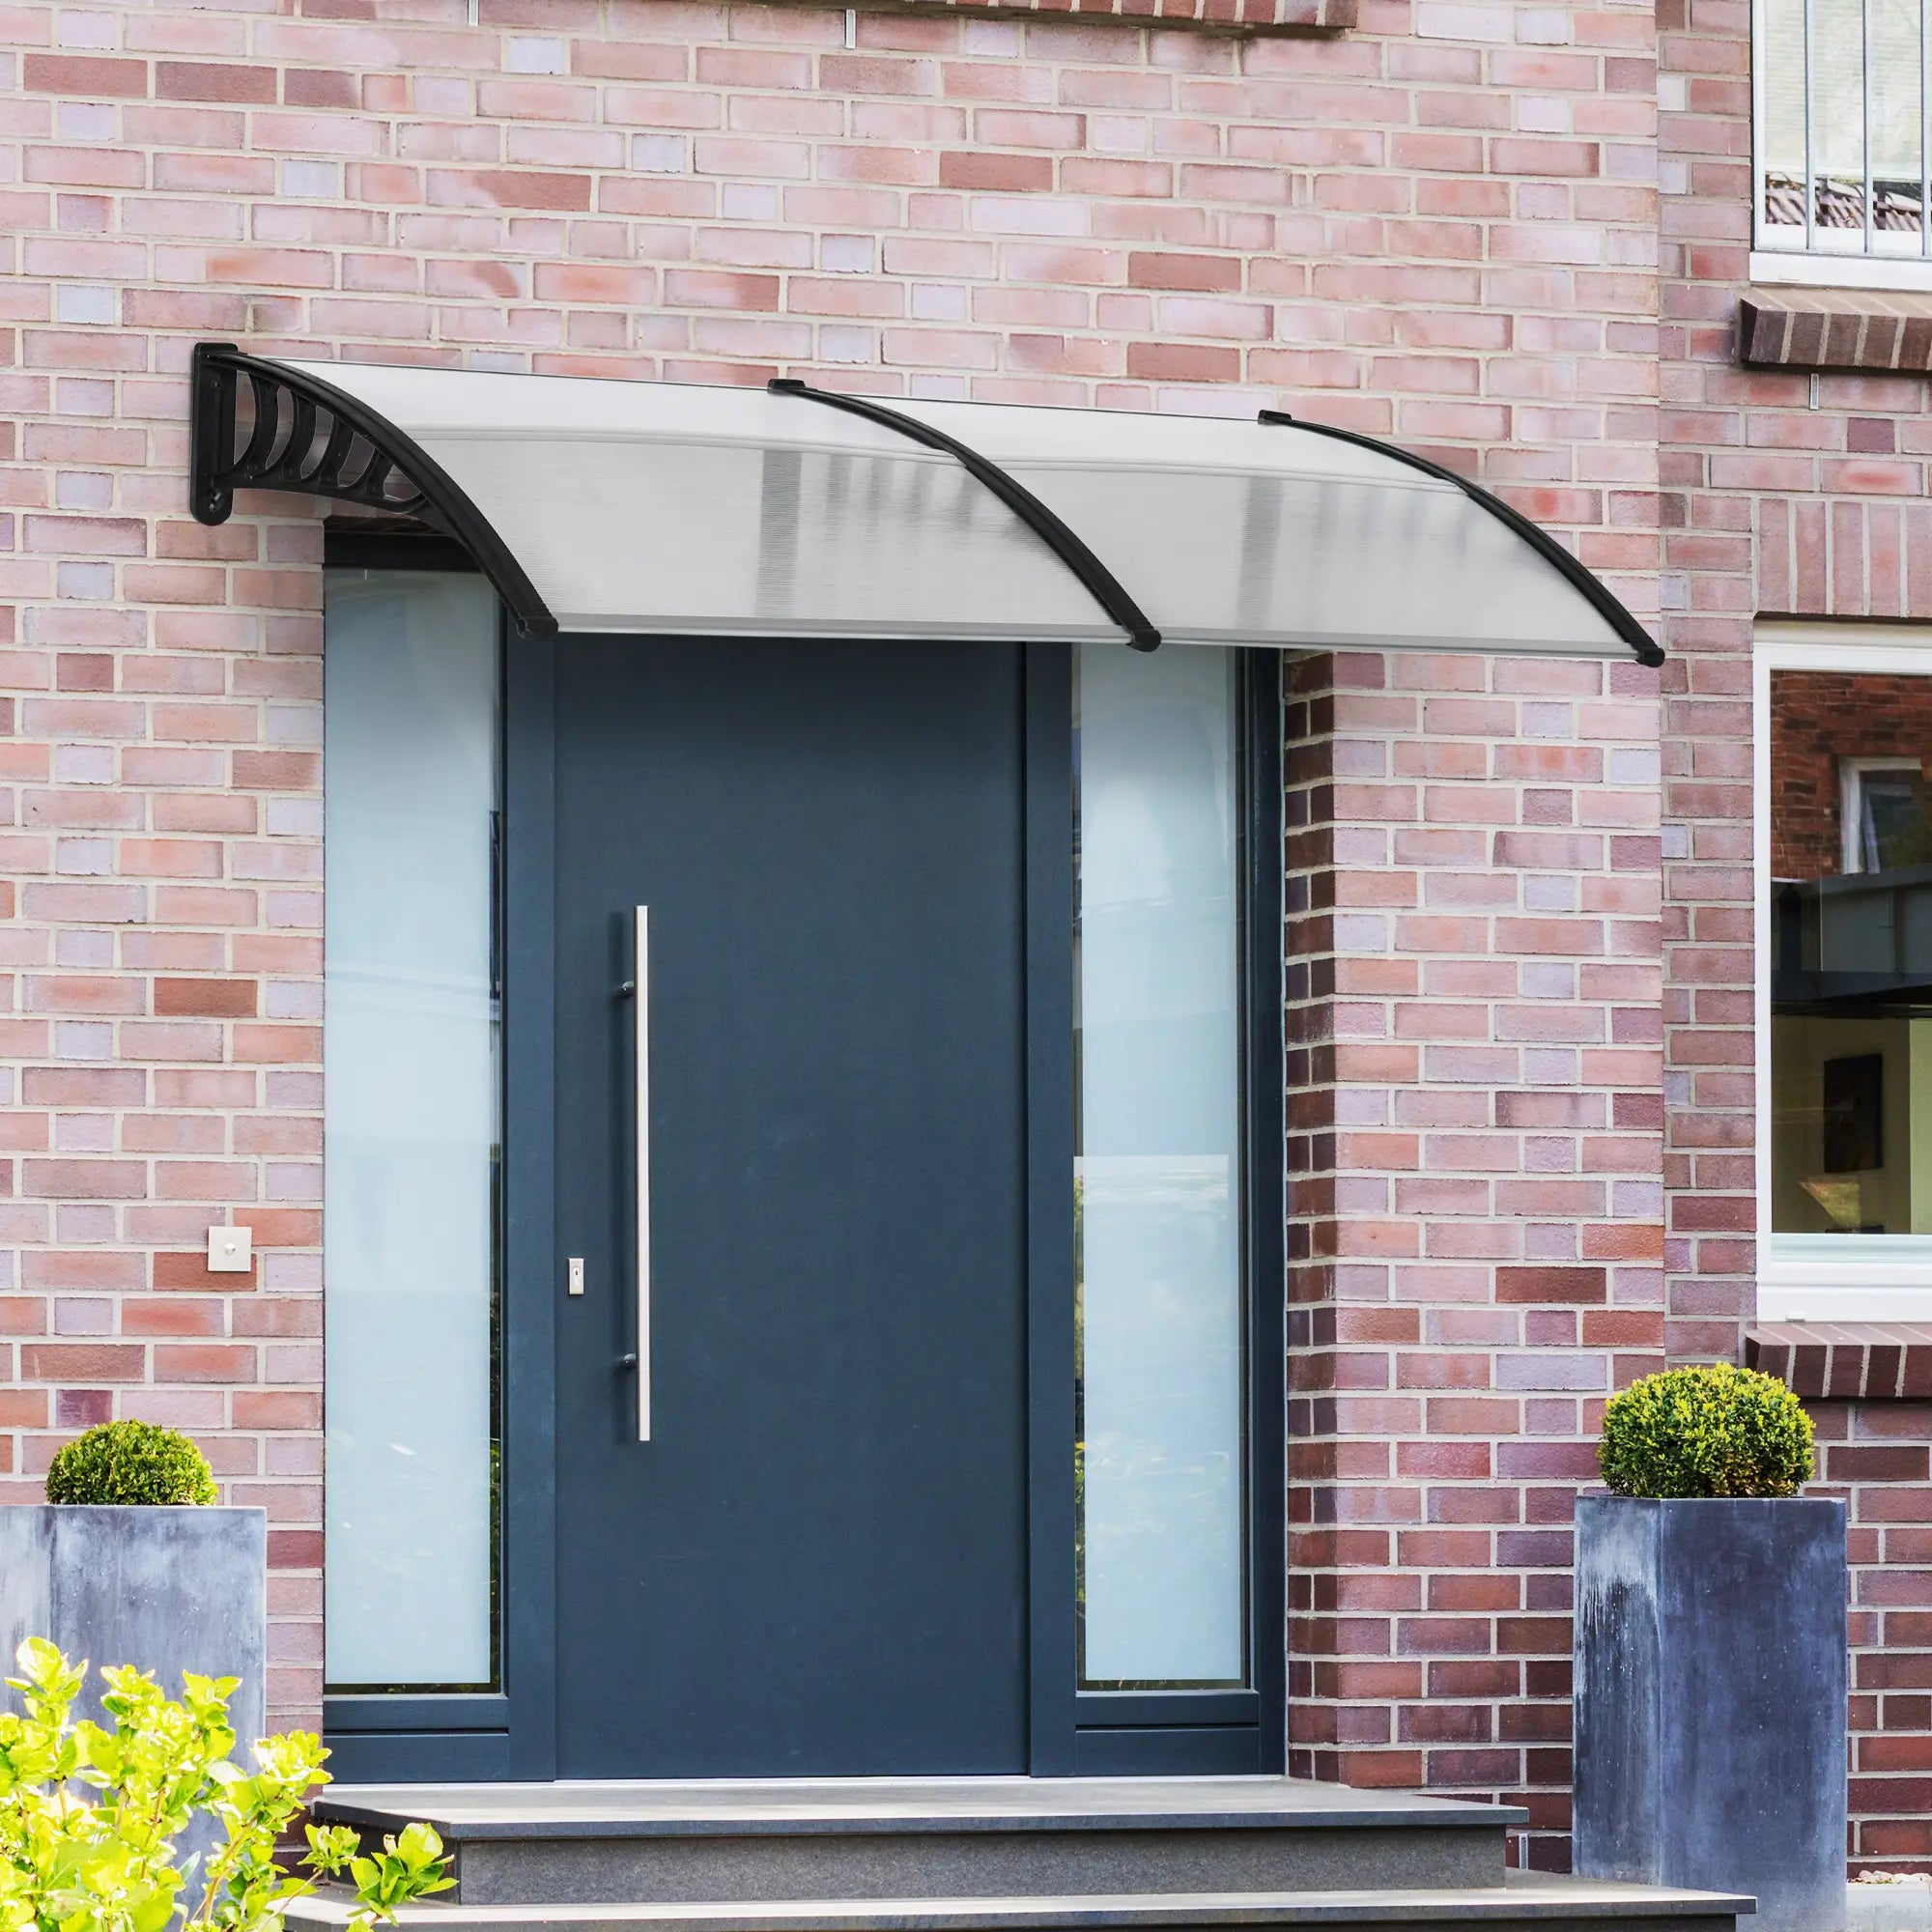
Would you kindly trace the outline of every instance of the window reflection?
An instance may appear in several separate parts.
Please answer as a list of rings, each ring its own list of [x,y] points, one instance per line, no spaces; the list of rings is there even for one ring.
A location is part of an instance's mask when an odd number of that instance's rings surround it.
[[[1795,670],[1773,673],[1771,709],[1773,1231],[1793,1236],[1897,1236],[1932,1233],[1932,677]]]

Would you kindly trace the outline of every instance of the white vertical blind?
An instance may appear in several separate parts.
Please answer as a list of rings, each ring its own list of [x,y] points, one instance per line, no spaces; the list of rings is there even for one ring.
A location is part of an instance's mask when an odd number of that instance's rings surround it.
[[[326,1123],[327,1676],[331,1686],[380,1688],[482,1687],[492,1676],[492,1413],[493,1167],[497,1128],[497,1024],[491,980],[492,816],[497,792],[496,598],[481,578],[402,573],[332,574],[328,585],[326,641]]]
[[[1078,1218],[1081,1440],[1081,1680],[1086,1687],[1236,1685],[1245,1679],[1243,1393],[1239,1042],[1237,770],[1234,661],[1226,650],[1132,653],[1116,646],[1081,646],[1076,653]]]
[[[1911,258],[1928,254],[1925,25],[1928,0],[1754,0],[1753,45],[1756,101],[1756,241],[1761,249]]]

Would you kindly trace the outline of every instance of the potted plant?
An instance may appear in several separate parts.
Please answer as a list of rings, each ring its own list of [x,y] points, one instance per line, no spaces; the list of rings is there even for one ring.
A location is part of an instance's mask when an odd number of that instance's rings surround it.
[[[214,1479],[198,1446],[176,1431],[133,1419],[94,1426],[55,1456],[46,1480],[47,1505],[0,1508],[0,1656],[11,1656],[26,1637],[46,1638],[71,1656],[129,1662],[170,1686],[185,1673],[239,1680],[232,1720],[242,1736],[259,1737],[265,1728],[266,1610],[266,1513],[258,1508],[217,1507]],[[83,1711],[99,1719],[99,1692],[83,1692]]]
[[[1759,1932],[1840,1932],[1846,1918],[1847,1553],[1844,1504],[1797,1494],[1815,1470],[1811,1425],[1794,1394],[1775,1378],[1722,1364],[1648,1376],[1610,1401],[1598,1460],[1610,1493],[1579,1495],[1576,1506],[1575,1725],[1575,1868],[1582,1875],[1756,1895]]]

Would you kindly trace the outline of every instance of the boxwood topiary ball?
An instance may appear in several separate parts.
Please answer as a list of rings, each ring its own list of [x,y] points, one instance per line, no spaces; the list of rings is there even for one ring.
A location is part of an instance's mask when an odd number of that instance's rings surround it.
[[[1600,1473],[1612,1492],[1624,1495],[1658,1498],[1791,1496],[1815,1471],[1812,1425],[1795,1394],[1778,1378],[1724,1363],[1707,1367],[1676,1369],[1640,1378],[1607,1404],[1599,1454]]]
[[[195,1442],[178,1431],[128,1418],[97,1425],[59,1451],[49,1466],[45,1488],[49,1503],[95,1505],[207,1505],[216,1502],[217,1491],[210,1465]]]

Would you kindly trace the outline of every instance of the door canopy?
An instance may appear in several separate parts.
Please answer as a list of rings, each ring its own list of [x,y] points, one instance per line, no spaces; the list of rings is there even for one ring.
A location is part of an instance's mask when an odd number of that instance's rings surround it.
[[[1463,650],[1662,662],[1661,649],[1610,591],[1554,539],[1489,493],[1433,463],[1371,439],[1268,411],[1250,420],[895,399],[891,406],[781,381],[759,389],[252,357],[228,345],[200,344],[194,368],[192,512],[206,524],[225,521],[237,488],[317,495],[426,524],[458,541],[494,582],[522,631],[1080,640],[1306,648]]]

